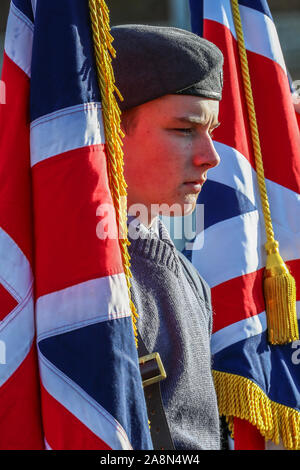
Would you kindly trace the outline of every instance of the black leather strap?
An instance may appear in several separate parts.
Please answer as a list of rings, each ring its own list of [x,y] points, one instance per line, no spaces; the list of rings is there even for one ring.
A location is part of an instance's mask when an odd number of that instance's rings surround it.
[[[166,418],[163,405],[160,387],[160,381],[144,387],[144,392],[150,424],[150,429],[152,440],[154,450],[173,450],[175,449]],[[141,337],[138,332],[138,356],[140,357],[148,355],[149,353]],[[142,381],[149,377],[149,367],[141,368]]]

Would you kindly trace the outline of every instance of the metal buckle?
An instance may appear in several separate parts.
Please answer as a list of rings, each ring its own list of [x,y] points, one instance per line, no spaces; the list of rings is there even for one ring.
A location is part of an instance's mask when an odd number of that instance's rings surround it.
[[[142,366],[146,363],[152,360],[156,360],[156,365],[159,371],[159,374],[153,377],[146,379],[142,381],[143,387],[145,387],[152,384],[160,381],[166,378],[167,376],[162,362],[159,353],[156,352],[151,354],[143,356],[139,358],[139,362],[140,366]]]

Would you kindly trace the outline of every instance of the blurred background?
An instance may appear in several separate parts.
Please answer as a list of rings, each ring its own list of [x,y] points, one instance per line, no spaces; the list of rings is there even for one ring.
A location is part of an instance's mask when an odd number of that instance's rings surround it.
[[[136,23],[157,24],[177,26],[186,29],[190,29],[189,0],[106,0],[111,13],[111,25],[119,24]],[[269,0],[269,4],[277,29],[286,63],[293,80],[300,80],[300,0]],[[0,69],[1,71],[5,30],[10,0],[0,0]]]

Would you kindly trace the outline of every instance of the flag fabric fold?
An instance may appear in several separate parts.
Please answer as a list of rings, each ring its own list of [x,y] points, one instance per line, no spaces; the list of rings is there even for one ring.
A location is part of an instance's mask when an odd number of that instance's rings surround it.
[[[5,357],[0,366],[0,428],[0,449],[151,449],[152,446],[132,324],[130,304],[118,238],[97,236],[97,227],[104,213],[99,208],[114,210],[107,173],[106,145],[101,101],[94,61],[94,51],[88,1],[74,0],[44,2],[37,0],[12,0],[7,26],[2,77],[6,90],[6,101],[0,107],[0,339],[5,348]]]
[[[264,439],[252,438],[252,448],[266,447],[264,441],[270,440],[289,449],[300,449],[300,406],[299,341],[280,346],[269,345],[262,282],[266,257],[264,246],[266,239],[262,207],[260,199],[236,34],[230,0],[190,0],[193,31],[216,44],[224,54],[224,88],[220,111],[221,126],[214,132],[214,144],[221,158],[221,164],[208,174],[208,179],[197,202],[205,205],[204,247],[185,252],[212,288],[212,298],[215,315],[212,339],[213,365],[220,412],[227,417],[232,431],[242,433],[244,420],[246,434],[250,422]],[[300,214],[300,136],[290,91],[286,68],[275,26],[266,1],[239,0],[239,4],[261,145],[266,184],[275,236],[279,242],[280,252],[296,281],[298,322],[300,310],[300,235],[298,222]],[[251,443],[244,444],[239,435],[236,442],[251,449]]]

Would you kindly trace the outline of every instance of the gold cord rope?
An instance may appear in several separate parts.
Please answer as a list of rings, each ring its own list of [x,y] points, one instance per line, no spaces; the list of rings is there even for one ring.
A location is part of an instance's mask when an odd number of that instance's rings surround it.
[[[137,347],[137,328],[136,324],[138,316],[134,305],[131,298],[130,288],[131,286],[130,258],[127,247],[130,244],[127,237],[127,207],[124,203],[127,199],[126,183],[124,178],[123,169],[123,161],[122,138],[124,135],[121,130],[120,123],[120,116],[121,114],[115,95],[116,92],[121,100],[123,98],[115,85],[114,73],[112,66],[112,57],[116,57],[116,52],[112,45],[113,39],[110,33],[110,29],[109,10],[104,0],[89,0],[89,5],[96,63],[97,74],[99,86],[101,92],[103,119],[106,143],[107,165],[109,184],[116,214],[116,219],[117,225],[120,229],[119,242],[129,296],[135,340]]]
[[[266,233],[266,242],[265,247],[267,254],[266,266],[264,276],[264,290],[268,327],[268,333],[269,341],[273,344],[284,344],[299,339],[298,326],[296,308],[296,287],[295,282],[279,253],[279,244],[275,239],[267,193],[260,141],[253,96],[247,56],[238,2],[238,0],[231,0],[234,22],[238,40],[238,45],[245,95],[246,99],[256,166],[257,175]]]

